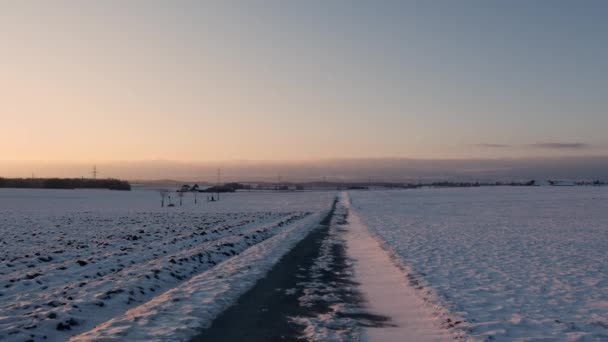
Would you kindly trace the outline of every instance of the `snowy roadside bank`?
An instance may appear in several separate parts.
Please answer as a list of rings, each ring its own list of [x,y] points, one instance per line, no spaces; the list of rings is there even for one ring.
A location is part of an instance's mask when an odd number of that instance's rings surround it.
[[[270,270],[275,263],[318,224],[323,213],[317,213],[304,219],[265,241],[251,247],[238,256],[230,259],[208,271],[203,273],[155,298],[150,301],[104,323],[89,331],[74,337],[69,341],[108,341],[112,340],[149,341],[184,341],[194,336],[224,310],[232,304]]]
[[[441,320],[429,303],[421,299],[412,285],[407,283],[407,277],[400,268],[396,266],[388,253],[384,250],[362,222],[356,211],[351,207],[348,193],[342,193],[342,204],[348,212],[348,221],[345,234],[348,254],[352,259],[355,278],[366,301],[368,309],[373,313],[388,316],[391,324],[367,327],[364,331],[364,338],[372,342],[405,341],[428,342],[449,341],[462,336],[449,331],[440,326]]]

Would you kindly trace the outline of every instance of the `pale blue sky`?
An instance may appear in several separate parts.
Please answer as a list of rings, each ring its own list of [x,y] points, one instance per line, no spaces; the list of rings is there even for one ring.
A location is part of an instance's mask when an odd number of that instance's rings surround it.
[[[477,1],[21,1],[0,3],[0,74],[4,75],[0,90],[3,106],[1,113],[6,132],[0,138],[2,160],[139,160],[160,159],[183,160],[269,160],[384,157],[450,158],[608,155],[608,14],[608,2],[602,1]]]

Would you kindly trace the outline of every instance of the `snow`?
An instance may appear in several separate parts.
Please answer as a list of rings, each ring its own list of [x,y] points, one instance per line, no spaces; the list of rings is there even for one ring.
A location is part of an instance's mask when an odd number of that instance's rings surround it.
[[[174,192],[170,193],[172,203],[177,206],[172,208],[167,207],[161,208],[161,197],[157,190],[145,189],[126,192],[120,191],[98,190],[58,190],[36,189],[0,189],[0,209],[3,213],[10,212],[53,215],[54,213],[89,212],[126,213],[133,212],[184,212],[219,213],[271,211],[288,211],[292,208],[303,207],[319,208],[327,205],[323,201],[327,198],[333,199],[335,194],[331,192],[306,191],[300,192],[283,192],[241,191],[234,193],[221,193],[219,202],[207,202],[207,193],[197,193],[198,205],[194,205],[194,193],[185,193],[183,200],[184,206],[180,208],[178,194]]]
[[[214,318],[231,305],[269,271],[274,264],[314,227],[318,224],[322,215],[318,214],[300,223],[293,225],[271,238],[248,249],[243,254],[230,259],[207,272],[203,273],[155,298],[150,301],[104,323],[92,330],[71,338],[70,341],[112,341],[136,340],[155,341],[166,341],[187,340],[199,333],[201,329],[209,326]]]
[[[325,238],[321,241],[319,254],[308,271],[310,276],[297,284],[301,294],[298,298],[300,305],[312,309],[304,313],[290,318],[290,321],[304,328],[300,339],[308,341],[410,341],[422,342],[449,341],[464,335],[450,332],[441,326],[441,316],[435,314],[434,307],[417,296],[416,291],[406,280],[404,273],[394,264],[389,255],[361,222],[356,212],[352,210],[347,193],[341,193]]]
[[[184,197],[184,207],[160,208],[160,195],[154,191],[115,192],[98,190],[29,190],[1,189],[0,198],[0,340],[62,340],[85,332],[107,321],[110,331],[99,328],[80,339],[101,335],[108,337],[128,335],[151,341],[150,333],[158,340],[182,338],[210,320],[234,300],[260,277],[329,210],[335,194],[331,192],[265,193],[246,192],[222,195],[221,201],[209,203],[200,193],[196,206],[189,196]]]
[[[507,341],[520,340],[583,341],[608,340],[608,253],[608,189],[599,187],[496,187],[465,189],[434,189],[395,191],[350,191],[351,204],[360,219],[405,272],[404,276],[417,290],[417,296],[436,306],[436,314],[447,318],[444,324],[449,328],[466,332],[471,339]],[[464,320],[461,324],[455,325],[456,320]]]
[[[406,282],[403,272],[393,262],[388,254],[371,234],[366,226],[362,224],[359,215],[351,208],[349,196],[346,194],[342,196],[342,203],[349,211],[346,237],[349,257],[353,258],[355,279],[361,288],[371,312],[380,315],[384,315],[390,318],[389,324],[376,327],[368,327],[365,332],[366,339],[374,342],[407,341],[425,342],[448,341],[454,340],[457,335],[451,335],[444,329],[440,327],[440,317],[436,315],[430,303],[426,302],[416,295],[416,290]]]
[[[98,190],[30,190],[0,189],[0,341],[49,340],[185,340],[196,334],[267,272],[273,264],[314,227],[331,206],[335,192],[243,192],[222,195],[222,201],[209,203],[201,193],[195,206],[191,194],[185,195],[183,207],[160,208],[160,195],[154,191],[115,192]],[[495,187],[491,188],[351,191],[339,211],[348,210],[348,224],[339,221],[327,244],[336,244],[345,238],[356,278],[373,314],[389,316],[396,327],[365,328],[365,334],[372,341],[390,340],[397,335],[420,333],[415,340],[435,339],[439,324],[451,334],[475,340],[527,340],[582,341],[608,340],[608,188],[599,187]],[[358,337],[358,331],[351,321],[338,322],[334,319],[361,308],[336,303],[331,317],[318,317],[320,322],[306,322],[313,337],[328,332],[327,324],[337,323]],[[320,271],[333,260],[326,250],[316,264]],[[321,293],[309,293],[302,297],[303,304]]]

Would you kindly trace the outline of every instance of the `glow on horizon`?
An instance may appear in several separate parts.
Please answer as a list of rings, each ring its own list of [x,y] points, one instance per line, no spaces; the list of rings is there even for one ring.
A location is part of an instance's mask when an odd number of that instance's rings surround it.
[[[608,5],[598,0],[581,3],[550,1],[499,3],[480,1],[446,3],[414,2],[324,2],[266,1],[242,3],[183,1],[106,1],[94,2],[62,1],[21,1],[0,3],[0,87],[1,111],[0,160],[78,161],[155,160],[211,161],[242,160],[315,160],[329,158],[407,157],[412,158],[491,158],[551,156],[608,155],[608,139],[604,131],[608,124],[608,48],[606,44]]]

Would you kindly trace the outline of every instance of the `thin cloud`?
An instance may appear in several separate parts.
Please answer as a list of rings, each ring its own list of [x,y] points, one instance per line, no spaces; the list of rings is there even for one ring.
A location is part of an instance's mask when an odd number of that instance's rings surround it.
[[[535,148],[554,149],[572,149],[579,150],[591,148],[591,145],[589,144],[577,142],[575,143],[561,143],[552,142],[548,143],[541,143],[526,145],[529,147]]]
[[[502,144],[486,143],[481,143],[479,144],[474,145],[476,146],[486,148],[507,148],[511,146],[509,145]]]

